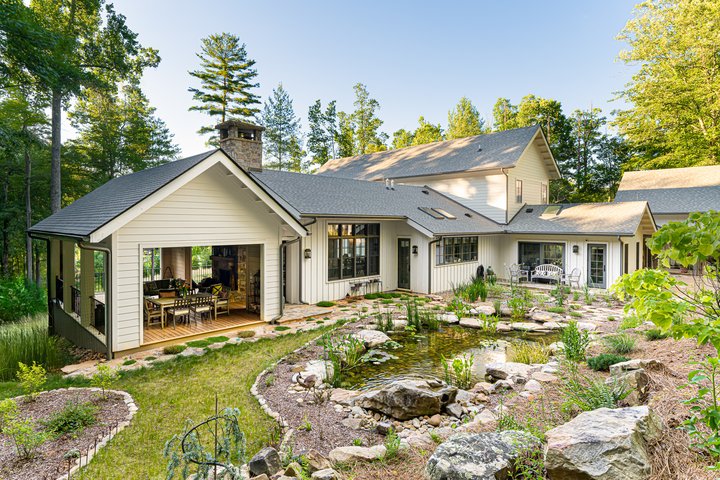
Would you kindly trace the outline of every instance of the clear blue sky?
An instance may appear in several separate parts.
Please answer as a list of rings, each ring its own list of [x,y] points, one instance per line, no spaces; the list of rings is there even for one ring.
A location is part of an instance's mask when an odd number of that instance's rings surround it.
[[[607,113],[620,105],[609,100],[629,79],[634,69],[616,60],[623,44],[614,38],[630,17],[635,1],[480,1],[468,2],[383,1],[263,1],[115,0],[116,9],[123,14],[144,45],[159,49],[162,61],[158,68],[145,73],[143,88],[186,156],[206,149],[203,138],[194,133],[208,120],[199,113],[186,111],[192,102],[187,87],[193,82],[187,71],[196,68],[201,37],[224,31],[238,35],[257,64],[260,86],[259,93],[264,99],[280,81],[293,98],[295,111],[305,122],[308,106],[320,97],[325,102],[336,98],[340,110],[352,111],[353,84],[363,81],[381,106],[382,129],[389,134],[400,128],[415,128],[419,115],[434,123],[447,124],[447,112],[463,94],[471,98],[484,117],[490,121],[493,102],[502,95],[516,103],[527,93],[560,99],[567,114],[577,108],[600,107]]]

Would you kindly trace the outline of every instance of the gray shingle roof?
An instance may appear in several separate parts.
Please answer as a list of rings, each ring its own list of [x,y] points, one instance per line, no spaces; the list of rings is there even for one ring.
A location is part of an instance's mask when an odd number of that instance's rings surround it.
[[[556,214],[543,215],[547,207],[556,205],[527,205],[520,210],[507,226],[508,233],[578,234],[609,235],[634,235],[638,228],[646,211],[647,203],[643,201],[621,202],[574,204],[560,204],[561,210]]]
[[[152,168],[113,179],[72,203],[58,212],[32,226],[29,231],[35,233],[49,233],[74,237],[87,237],[93,232],[118,216],[173,180],[217,151],[217,149],[174,161]]]
[[[683,188],[669,188],[634,190],[620,190],[616,193],[615,202],[641,201],[647,201],[654,214],[687,214],[693,212],[703,212],[711,210],[720,211],[720,185],[716,186]]]
[[[406,218],[435,234],[443,235],[458,233],[501,233],[502,227],[493,221],[428,188],[414,186],[396,185],[394,190],[387,189],[383,183],[324,176],[265,170],[261,172],[249,172],[272,196],[298,218],[302,216],[344,216]],[[436,219],[421,210],[417,207],[442,208],[454,215],[457,219]]]
[[[474,170],[484,170],[514,167],[522,153],[538,131],[539,126],[521,128],[417,146],[388,151],[331,160],[321,167],[317,173],[329,176],[370,180],[380,180],[386,178],[404,178]]]
[[[676,168],[635,171],[628,171],[624,173],[618,188],[620,190],[670,189],[677,188],[705,187],[720,186],[720,165],[711,165],[709,166],[700,166]]]

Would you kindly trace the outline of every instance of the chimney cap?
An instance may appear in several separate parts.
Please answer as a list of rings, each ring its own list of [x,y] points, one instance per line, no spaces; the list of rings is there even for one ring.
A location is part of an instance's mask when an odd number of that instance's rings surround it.
[[[227,130],[231,128],[245,129],[250,130],[256,130],[263,131],[266,129],[262,126],[258,125],[241,120],[235,119],[230,119],[216,125],[215,128],[218,130]]]

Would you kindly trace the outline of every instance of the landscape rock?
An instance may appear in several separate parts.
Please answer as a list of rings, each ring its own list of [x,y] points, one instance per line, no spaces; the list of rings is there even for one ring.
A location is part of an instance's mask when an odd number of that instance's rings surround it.
[[[534,332],[545,332],[549,330],[543,324],[527,322],[514,322],[510,324],[512,329],[517,331]]]
[[[442,421],[442,416],[438,414],[435,414],[428,419],[428,424],[434,427],[439,427]]]
[[[543,388],[540,382],[536,380],[532,379],[531,379],[524,384],[524,390],[528,391],[533,393],[542,391]]]
[[[341,424],[346,427],[354,430],[358,430],[362,428],[362,425],[363,421],[359,418],[349,417],[342,420]]]
[[[378,422],[375,428],[378,433],[382,435],[387,435],[393,426],[392,423],[388,422]]]
[[[366,330],[360,330],[352,335],[363,342],[366,348],[374,348],[383,344],[391,340],[390,337],[383,332],[378,330],[364,329]]]
[[[445,385],[441,382],[431,382],[424,380],[403,379],[384,386],[378,390],[366,392],[356,398],[354,404],[361,407],[389,415],[399,420],[408,420],[416,417],[441,413],[443,408],[447,405],[454,402],[457,394],[457,388]]]
[[[561,315],[545,311],[539,310],[534,310],[530,315],[530,319],[534,321],[543,323],[550,322],[560,322],[564,320],[564,317]]]
[[[298,373],[294,377],[295,379],[302,377],[306,378],[314,375],[316,379],[316,386],[320,386],[328,377],[328,375],[332,376],[333,372],[333,367],[331,363],[321,359],[309,361],[305,366],[304,370]]]
[[[288,477],[297,477],[301,475],[302,473],[302,467],[296,462],[291,462],[285,469],[283,475],[287,476]]]
[[[540,367],[516,362],[497,362],[487,364],[485,368],[486,374],[493,378],[503,380],[507,379],[528,378],[533,373],[540,370]]]
[[[331,467],[331,464],[327,457],[315,449],[311,449],[306,455],[308,469],[311,473],[316,471],[328,469]]]
[[[442,314],[438,315],[438,319],[443,322],[450,324],[456,324],[460,322],[460,320],[455,314],[451,313],[444,313],[446,314]]]
[[[547,373],[543,371],[538,371],[540,372],[536,372],[531,375],[531,379],[544,383],[549,382],[554,382],[558,380],[557,376],[550,373]]]
[[[647,441],[655,437],[662,429],[661,421],[645,406],[614,409],[603,408],[582,413],[569,422],[546,432],[547,443],[545,464],[549,478],[553,480],[565,480],[581,478],[600,480],[643,480],[649,477],[651,470]]]
[[[453,416],[457,418],[461,418],[463,414],[463,410],[461,405],[457,403],[451,403],[446,406],[445,409],[448,414]]]
[[[490,316],[496,314],[495,309],[493,305],[477,305],[470,309],[470,313],[474,315],[485,315]]]
[[[468,317],[459,319],[459,325],[465,328],[482,329],[483,327],[483,322],[481,319],[472,317]]]
[[[491,480],[507,478],[512,471],[514,461],[520,453],[529,448],[538,447],[542,444],[538,439],[527,433],[518,431],[504,431],[475,434],[461,433],[453,436],[438,447],[428,461],[426,468],[427,476],[432,480]]]
[[[329,458],[332,463],[348,463],[378,460],[384,456],[386,452],[385,446],[380,445],[370,447],[350,446],[338,447],[329,452]]]
[[[577,326],[579,330],[584,331],[592,331],[596,330],[597,326],[596,324],[589,322],[577,322]]]
[[[496,331],[499,332],[508,332],[512,331],[512,329],[511,325],[505,322],[500,322],[496,324]]]
[[[662,363],[652,359],[634,359],[624,362],[617,363],[610,366],[610,374],[614,376],[620,375],[624,372],[633,370],[646,369],[644,370],[660,367]]]
[[[311,475],[311,479],[320,480],[335,480],[339,478],[337,472],[330,468],[326,468],[328,469],[319,470],[315,472]]]
[[[347,406],[351,406],[354,399],[359,395],[357,391],[355,391],[339,388],[334,388],[330,395],[330,400],[341,405]]]
[[[640,405],[646,402],[648,398],[650,378],[644,369],[637,369],[623,372],[617,375],[613,375],[606,379],[605,384],[612,385],[616,384],[623,387],[627,390],[630,390],[630,394],[623,400],[628,404],[632,406]]]
[[[273,447],[265,447],[256,454],[248,463],[250,474],[256,476],[264,474],[271,476],[273,475],[282,469],[282,463],[278,453]]]

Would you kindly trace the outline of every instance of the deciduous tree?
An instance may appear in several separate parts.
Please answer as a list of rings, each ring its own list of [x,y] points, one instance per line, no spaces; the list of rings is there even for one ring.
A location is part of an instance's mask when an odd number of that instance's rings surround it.
[[[426,121],[423,116],[420,116],[418,121],[419,125],[415,131],[412,138],[412,145],[419,145],[437,142],[444,139],[443,133],[440,124],[434,125]]]
[[[448,129],[446,135],[447,140],[462,138],[483,134],[484,130],[484,120],[481,118],[477,109],[467,97],[462,97],[454,109],[448,112]]]

